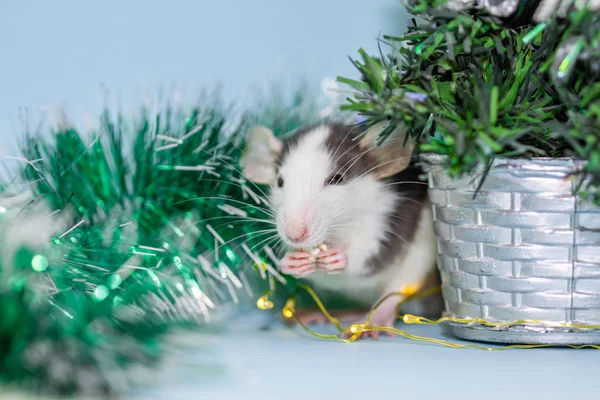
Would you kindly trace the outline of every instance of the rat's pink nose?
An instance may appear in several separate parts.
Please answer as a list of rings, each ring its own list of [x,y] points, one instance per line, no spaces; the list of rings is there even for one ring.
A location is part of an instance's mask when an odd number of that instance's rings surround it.
[[[304,225],[298,225],[292,226],[292,227],[288,225],[286,228],[286,234],[291,241],[297,242],[301,242],[307,238],[308,234],[308,228]]]
[[[296,242],[301,242],[305,240],[308,236],[309,231],[307,226],[304,221],[293,221],[287,220],[285,227],[286,235],[291,241]]]

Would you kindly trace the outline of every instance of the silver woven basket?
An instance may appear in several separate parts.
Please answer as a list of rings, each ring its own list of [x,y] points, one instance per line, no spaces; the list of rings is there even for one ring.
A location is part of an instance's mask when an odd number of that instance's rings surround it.
[[[423,155],[422,161],[429,180],[429,194],[434,216],[435,232],[438,242],[438,261],[446,310],[449,316],[467,319],[475,318],[502,323],[523,320],[545,321],[543,324],[517,324],[500,328],[473,323],[469,325],[451,324],[452,334],[464,339],[489,342],[543,344],[600,344],[600,329],[564,327],[565,324],[600,325],[600,208],[581,201],[572,194],[574,182],[565,176],[583,167],[583,163],[567,159],[496,160],[475,198],[476,190],[481,181],[483,168],[457,179],[450,179],[441,167],[443,156]]]

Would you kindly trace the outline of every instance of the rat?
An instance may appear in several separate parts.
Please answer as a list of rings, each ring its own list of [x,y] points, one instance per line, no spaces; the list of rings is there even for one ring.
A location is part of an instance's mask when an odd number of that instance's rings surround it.
[[[246,178],[256,183],[270,185],[268,198],[279,238],[287,250],[278,267],[283,273],[306,281],[313,287],[339,294],[369,309],[391,292],[398,293],[402,287],[422,285],[428,277],[436,274],[437,247],[433,229],[433,218],[427,195],[427,183],[420,180],[421,171],[413,156],[415,143],[399,126],[383,142],[378,143],[383,126],[379,125],[366,130],[357,126],[333,122],[319,124],[302,129],[285,141],[279,140],[268,127],[258,126],[249,133],[242,159],[242,171]],[[401,299],[389,296],[374,312],[370,322],[372,326],[393,327],[396,319],[396,306]],[[300,316],[303,323],[323,321],[323,314],[317,311]],[[361,323],[366,322],[367,313],[349,313]],[[377,338],[376,330],[365,334]],[[433,315],[439,311],[423,310]],[[439,303],[430,307],[440,308]]]

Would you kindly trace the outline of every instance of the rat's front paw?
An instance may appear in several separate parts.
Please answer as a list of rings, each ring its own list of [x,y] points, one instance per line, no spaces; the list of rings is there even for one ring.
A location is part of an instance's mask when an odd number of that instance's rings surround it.
[[[318,268],[327,272],[331,274],[336,274],[342,272],[346,267],[348,263],[347,258],[345,253],[342,249],[336,248],[332,248],[321,252],[317,254],[316,259],[316,263]]]
[[[279,268],[283,273],[297,278],[301,278],[315,271],[316,269],[312,256],[309,252],[303,251],[291,251],[286,254],[281,261]]]
[[[394,336],[397,334],[391,329],[394,329],[397,317],[394,310],[390,311],[389,309],[384,308],[382,309],[376,309],[373,314],[368,324],[365,323],[368,318],[368,314],[361,324],[370,327],[379,327],[383,329],[379,330],[369,330],[362,332],[359,338],[370,337],[374,339],[378,339],[380,332],[388,336]],[[354,333],[349,332],[345,335],[347,339],[355,335]]]
[[[395,314],[387,315],[379,315],[375,314],[371,320],[369,325],[373,327],[380,327],[385,329],[379,330],[374,330],[363,333],[366,337],[370,337],[374,339],[378,338],[380,333],[389,336],[394,336],[397,334],[391,329],[395,329],[396,316]]]

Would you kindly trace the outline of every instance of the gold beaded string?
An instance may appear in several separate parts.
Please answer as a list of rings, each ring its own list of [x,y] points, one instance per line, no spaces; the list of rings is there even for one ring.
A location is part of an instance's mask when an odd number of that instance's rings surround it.
[[[405,297],[396,306],[396,314],[405,324],[420,325],[437,325],[446,322],[452,322],[466,325],[476,323],[492,327],[504,327],[514,325],[538,325],[573,328],[585,330],[600,329],[600,325],[592,325],[561,323],[552,323],[540,320],[521,320],[509,322],[492,322],[477,318],[467,319],[452,317],[445,317],[435,320],[409,314],[400,315],[397,310],[403,305],[410,301],[433,294],[441,290],[440,286],[420,292],[416,286],[399,292],[391,293],[383,298],[373,307],[364,324],[353,324],[347,327],[343,327],[340,321],[331,315],[317,295],[311,288],[304,284],[300,284],[298,288],[306,291],[312,298],[320,310],[332,324],[336,326],[339,334],[321,334],[307,327],[295,314],[295,301],[294,296],[288,298],[282,312],[285,318],[294,318],[303,329],[314,336],[323,339],[340,341],[346,343],[354,342],[363,333],[373,331],[387,331],[407,339],[435,344],[453,348],[468,348],[491,351],[514,349],[525,349],[551,347],[566,347],[576,349],[591,348],[600,350],[600,345],[589,344],[583,345],[525,344],[490,347],[474,344],[463,344],[450,342],[445,340],[411,334],[398,328],[369,325],[375,310],[387,299],[393,296],[401,296]],[[269,291],[257,301],[257,306],[262,309],[266,309],[265,304],[272,308],[273,304],[268,298]]]

